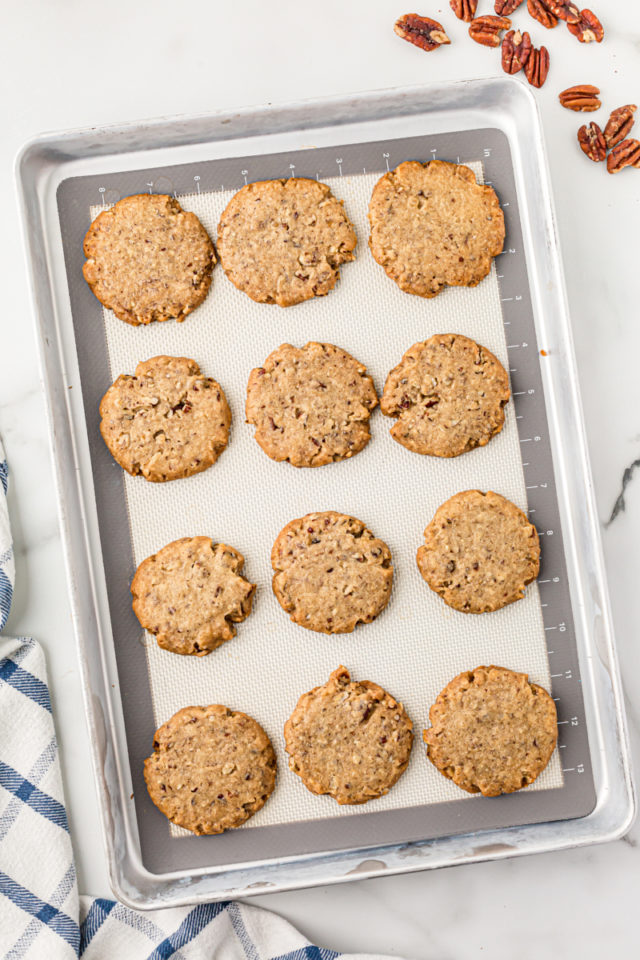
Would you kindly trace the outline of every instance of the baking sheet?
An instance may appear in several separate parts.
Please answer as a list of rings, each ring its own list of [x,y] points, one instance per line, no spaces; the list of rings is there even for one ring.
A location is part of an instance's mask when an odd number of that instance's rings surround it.
[[[574,750],[585,735],[572,624],[535,340],[507,141],[497,130],[387,143],[367,144],[269,157],[220,161],[174,168],[64,181],[58,194],[100,516],[104,520],[103,545],[122,694],[128,719],[130,755],[145,862],[153,869],[199,863],[236,862],[247,855],[292,854],[354,845],[373,835],[377,842],[441,835],[467,829],[584,815],[593,807],[593,785],[588,762],[579,777],[564,781],[561,749],[533,789],[497,801],[467,797],[426,762],[420,738],[429,707],[441,687],[459,671],[489,661],[523,671],[554,692],[562,724],[572,728]],[[209,298],[187,321],[131,329],[100,307],[81,280],[78,242],[96,210],[92,200],[107,202],[143,189],[177,193],[184,207],[196,211],[213,237],[219,215],[232,193],[248,179],[291,174],[322,177],[342,200],[358,234],[357,261],[342,268],[342,280],[330,296],[286,310],[253,303],[228,282],[218,266]],[[420,457],[393,443],[388,432],[392,422],[374,412],[371,444],[351,461],[303,472],[267,459],[242,421],[247,376],[279,343],[317,339],[337,343],[367,365],[380,393],[387,372],[413,342],[439,332],[460,332],[488,346],[511,371],[514,396],[503,433],[486,447],[449,462]],[[372,186],[382,171],[406,158],[429,159],[434,155],[469,163],[492,179],[507,213],[507,252],[497,260],[490,277],[474,290],[450,289],[431,302],[402,294],[372,259],[367,248],[366,210]],[[265,807],[240,830],[214,839],[181,837],[150,804],[140,780],[141,759],[149,752],[153,729],[183,705],[221,701],[256,716],[273,739],[281,766],[276,792]],[[137,361],[161,353],[191,356],[224,387],[234,416],[230,445],[213,469],[187,480],[156,486],[126,475],[112,462],[97,433],[97,407],[101,394],[120,372],[133,372]],[[286,767],[281,728],[300,694],[320,682],[342,661],[356,678],[377,680],[404,703],[415,724],[416,741],[410,766],[391,793],[362,807],[339,807],[329,798],[312,796]],[[344,636],[323,637],[291,624],[271,593],[269,556],[274,537],[289,519],[317,509],[335,509],[356,515],[391,546],[396,571],[389,608],[373,623]],[[531,513],[542,535],[543,563],[539,587],[529,587],[525,600],[495,614],[472,618],[448,609],[422,582],[414,562],[423,529],[438,505],[460,489],[495,489]],[[138,562],[174,538],[198,533],[226,541],[245,553],[247,576],[259,585],[253,612],[233,640],[206,658],[176,658],[143,636],[129,609],[128,582]],[[548,634],[559,639],[548,649]]]

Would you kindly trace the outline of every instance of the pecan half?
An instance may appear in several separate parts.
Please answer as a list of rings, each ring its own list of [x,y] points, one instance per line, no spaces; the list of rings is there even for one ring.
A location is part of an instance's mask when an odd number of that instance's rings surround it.
[[[466,22],[470,22],[474,19],[477,7],[478,0],[450,0],[450,6],[457,18]]]
[[[634,124],[634,114],[637,109],[636,104],[628,104],[615,109],[611,114],[604,130],[604,135],[607,146],[610,149],[626,138]]]
[[[523,0],[494,0],[494,8],[497,15],[508,17],[520,6]]]
[[[606,145],[603,133],[600,127],[594,121],[587,125],[583,125],[579,130],[577,135],[580,146],[582,150],[589,159],[595,162],[600,162],[605,160],[607,152]]]
[[[580,84],[566,89],[559,94],[559,100],[561,105],[566,108],[578,112],[591,112],[601,107],[601,102],[598,96],[600,92],[598,88],[592,85],[586,84]]]
[[[527,0],[527,6],[529,14],[546,28],[551,29],[557,26],[558,20],[550,10],[548,0]]]
[[[618,172],[628,166],[640,167],[640,141],[633,139],[626,139],[614,147],[609,154],[607,158],[607,169],[609,173],[613,174]]]
[[[498,16],[486,15],[474,19],[469,26],[469,35],[476,42],[486,46],[495,47],[501,45],[500,31],[507,30],[511,27],[511,22],[509,18]]]
[[[394,32],[400,37],[428,52],[434,50],[443,45],[451,42],[441,24],[434,20],[414,14],[406,14],[397,20],[394,26]]]
[[[532,47],[524,69],[528,82],[536,88],[542,87],[547,78],[550,62],[549,52],[545,46],[538,48]]]
[[[598,42],[602,42],[604,35],[604,29],[599,20],[592,11],[585,9],[581,11],[581,20],[577,23],[568,23],[568,29],[581,43]]]
[[[580,22],[581,18],[581,12],[577,5],[567,0],[545,0],[547,6],[550,11],[555,17],[568,23],[575,24]]]
[[[516,74],[525,66],[531,53],[532,45],[529,33],[527,32],[522,33],[518,30],[510,30],[504,37],[502,45],[502,67],[505,72],[509,74]]]

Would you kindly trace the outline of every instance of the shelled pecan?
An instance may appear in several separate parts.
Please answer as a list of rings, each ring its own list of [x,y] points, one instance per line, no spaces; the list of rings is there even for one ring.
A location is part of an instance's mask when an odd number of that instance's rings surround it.
[[[529,14],[546,28],[551,29],[557,26],[558,18],[550,11],[548,0],[527,0],[527,7]]]
[[[457,18],[466,22],[470,22],[474,19],[477,7],[478,0],[450,0],[450,6]]]
[[[618,144],[612,149],[607,158],[607,169],[609,173],[613,174],[618,172],[628,166],[640,167],[640,141],[633,139],[627,139]]]
[[[518,30],[510,30],[504,37],[502,45],[502,67],[505,72],[509,74],[515,74],[525,67],[531,53],[532,45],[529,33],[527,32],[522,33]]]
[[[528,82],[536,88],[542,87],[547,78],[550,62],[549,52],[545,46],[538,48],[532,47],[524,69]]]
[[[496,47],[501,44],[500,32],[504,30],[508,30],[511,26],[511,20],[507,17],[489,15],[485,15],[474,19],[470,24],[469,29],[469,34],[472,39],[478,43],[487,46]]]
[[[495,10],[499,17],[510,17],[514,10],[517,10],[521,3],[524,3],[524,0],[494,0],[493,9]]]
[[[579,84],[566,89],[559,94],[559,100],[561,105],[566,108],[578,112],[591,112],[600,108],[602,104],[598,96],[600,92],[598,87],[588,84]]]
[[[578,132],[578,140],[581,148],[587,157],[595,162],[600,162],[605,160],[607,152],[606,144],[602,130],[594,121],[587,125],[583,125]]]
[[[569,0],[545,0],[547,6],[550,11],[555,17],[568,23],[575,24],[580,22],[581,18],[581,12],[578,6]]]
[[[607,146],[610,149],[626,138],[634,124],[634,114],[637,109],[636,104],[627,104],[612,111],[604,130],[604,135]]]
[[[508,17],[522,4],[523,0],[494,0],[494,7],[496,15]]]
[[[594,13],[587,9],[581,10],[581,20],[577,23],[568,23],[568,29],[582,43],[588,43],[594,41],[598,43],[602,42],[604,35],[604,28]]]
[[[414,14],[406,14],[397,20],[394,26],[395,33],[400,37],[428,52],[434,50],[443,45],[451,42],[440,23],[432,19]]]

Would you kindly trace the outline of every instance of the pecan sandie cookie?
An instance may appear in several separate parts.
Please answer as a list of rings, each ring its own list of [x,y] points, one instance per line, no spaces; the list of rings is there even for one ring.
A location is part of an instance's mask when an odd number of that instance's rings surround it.
[[[231,415],[223,390],[215,380],[204,376],[195,360],[179,357],[159,356],[139,363],[133,375],[121,374],[104,396],[100,404],[101,434],[114,459],[132,476],[140,475],[150,482],[163,482],[187,477],[202,471],[213,465],[227,445]]]
[[[174,318],[180,322],[204,300],[210,287],[213,268],[216,262],[213,244],[201,222],[195,214],[183,210],[177,200],[167,195],[140,194],[124,198],[98,215],[89,228],[84,240],[84,252],[87,259],[83,267],[83,274],[96,297],[120,319],[132,325],[139,325]]]
[[[373,382],[365,367],[344,350],[331,344],[311,342],[300,348],[284,343],[269,355],[262,366],[251,372],[247,389],[246,420],[256,427],[255,439],[272,460],[288,462],[297,467],[315,467],[350,458],[364,448],[370,439],[369,418],[378,401]]]
[[[393,570],[389,548],[357,519],[334,511],[311,513],[286,525],[277,537],[272,550],[271,560],[274,573],[272,584],[275,596],[292,621],[310,630],[329,634],[351,632],[358,624],[371,622],[385,607],[389,601],[393,579]]]
[[[502,365],[488,349],[459,334],[438,334],[423,342],[414,344],[404,355],[401,361],[388,375],[381,400],[382,413],[397,420],[391,430],[392,438],[408,449],[421,454],[443,457],[454,457],[488,443],[491,438],[501,431],[504,424],[504,408],[510,397],[508,374]]]
[[[139,565],[131,585],[134,611],[142,627],[155,635],[159,646],[176,654],[203,656],[236,635],[235,624],[246,619],[250,613],[255,586],[242,576],[244,558],[238,551],[224,544],[214,544],[209,537],[184,537],[167,545]]]
[[[468,490],[456,494],[440,506],[424,532],[424,545],[417,550],[417,562],[420,573],[431,589],[440,595],[448,605],[461,612],[477,614],[494,611],[523,598],[526,586],[539,575],[540,549],[537,530],[517,506],[497,493]]]
[[[151,800],[171,822],[198,835],[218,834],[241,825],[262,808],[274,789],[277,766],[274,748],[263,728],[250,716],[222,705],[185,707],[176,713],[155,732],[152,753],[144,762],[144,777]]]
[[[479,666],[456,677],[441,691],[429,713],[431,726],[423,733],[428,758],[441,773],[465,791],[490,797],[514,792],[530,785],[546,767],[555,749],[557,738],[557,716],[554,701],[543,688],[529,681],[527,675],[497,666]]]
[[[353,227],[346,215],[341,201],[337,200],[327,185],[311,179],[292,178],[250,183],[235,194],[224,211],[218,226],[217,249],[225,273],[234,285],[254,300],[263,303],[275,303],[282,307],[295,305],[311,298],[327,294],[336,284],[342,264],[353,260],[357,241]]]
[[[491,186],[477,184],[473,170],[465,166],[434,160],[426,163],[407,161],[382,176],[374,188],[369,206],[370,246],[374,258],[403,291],[428,298],[438,295],[446,285],[475,286],[489,273],[493,258],[502,252],[505,233],[504,218],[497,195]]]
[[[347,669],[341,666],[331,674],[326,683],[302,695],[284,728],[286,750],[290,754],[289,767],[312,793],[330,795],[340,804],[361,804],[386,794],[397,781],[408,765],[413,741],[412,723],[401,704],[375,682],[352,680]]]

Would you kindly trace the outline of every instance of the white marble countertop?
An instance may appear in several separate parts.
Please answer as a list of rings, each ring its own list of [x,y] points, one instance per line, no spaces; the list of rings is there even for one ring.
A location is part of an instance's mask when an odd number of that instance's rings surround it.
[[[418,9],[442,21],[454,43],[428,56],[395,38],[392,21],[406,9],[380,0],[327,0],[320,6],[302,2],[246,0],[240,5],[192,0],[179,6],[166,0],[111,0],[106,4],[30,0],[4,11],[4,46],[0,72],[4,117],[0,143],[2,216],[0,243],[4,295],[0,324],[0,424],[12,470],[10,502],[17,553],[17,588],[8,633],[34,635],[46,648],[81,890],[109,896],[65,578],[44,410],[13,185],[12,160],[23,141],[42,131],[380,88],[499,73],[499,54],[470,42],[444,0],[431,0]],[[561,27],[550,33],[529,20],[535,40],[550,47],[552,64],[548,82],[538,95],[546,134],[589,443],[633,747],[640,766],[640,549],[640,402],[638,297],[640,213],[640,173],[630,169],[613,178],[581,156],[574,135],[582,120],[557,106],[557,92],[578,81],[598,84],[608,109],[640,98],[640,6],[631,0],[597,4],[608,34],[601,45],[582,46]],[[550,954],[560,957],[628,956],[637,942],[635,913],[640,897],[640,828],[636,826],[623,841],[587,849],[264,897],[255,901],[288,917],[314,942],[341,950],[374,950],[411,958],[531,957]],[[613,522],[609,518],[624,487],[624,500]],[[490,0],[480,0],[479,13],[493,12]],[[529,21],[524,6],[514,18],[520,24]]]

